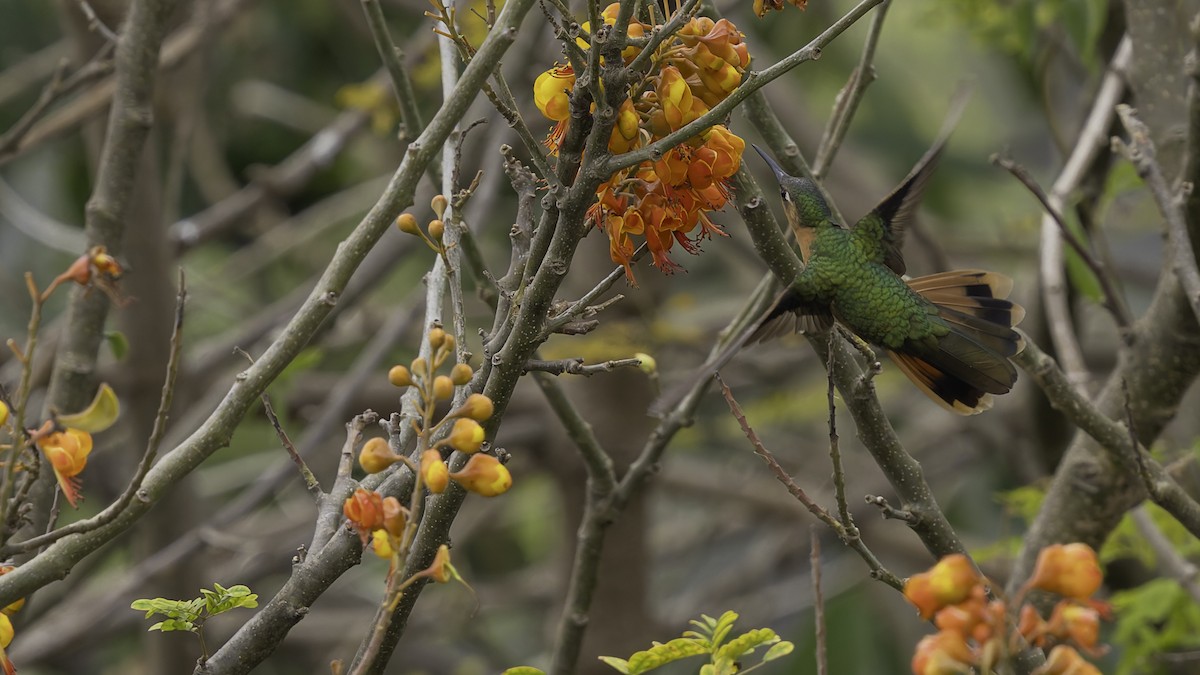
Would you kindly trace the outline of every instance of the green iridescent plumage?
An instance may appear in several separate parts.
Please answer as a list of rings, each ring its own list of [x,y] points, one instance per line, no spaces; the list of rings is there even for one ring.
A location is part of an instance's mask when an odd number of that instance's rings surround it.
[[[946,141],[944,133],[897,189],[850,229],[835,221],[816,186],[807,179],[790,176],[767,154],[758,150],[772,168],[779,183],[789,224],[797,237],[806,266],[766,314],[747,341],[765,338],[782,332],[780,324],[809,329],[827,327],[834,319],[869,343],[883,347],[907,376],[923,391],[942,406],[962,414],[977,413],[991,406],[991,395],[1009,392],[1017,376],[1008,358],[1021,350],[1021,338],[1012,328],[1023,316],[1023,310],[1006,299],[1012,282],[1002,276],[976,270],[947,272],[905,281],[901,276],[906,271],[899,247]]]

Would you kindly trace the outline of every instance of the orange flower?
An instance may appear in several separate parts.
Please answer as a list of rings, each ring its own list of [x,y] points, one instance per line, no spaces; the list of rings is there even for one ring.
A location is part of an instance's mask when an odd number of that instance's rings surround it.
[[[942,675],[965,674],[971,672],[970,664],[974,663],[976,658],[962,636],[954,632],[944,631],[933,635],[924,637],[917,645],[911,664],[914,675]]]
[[[512,485],[511,475],[506,467],[502,465],[496,457],[484,454],[473,454],[460,472],[451,473],[450,476],[464,488],[481,496],[492,497],[506,492]]]
[[[681,185],[688,180],[691,148],[685,144],[676,147],[665,153],[661,159],[654,163],[654,169],[657,176],[667,184],[673,187]]]
[[[442,544],[439,548],[431,565],[425,570],[419,573],[420,576],[426,576],[438,583],[446,583],[454,578],[454,568],[450,561],[450,553],[447,545]]]
[[[905,585],[904,596],[917,607],[923,620],[934,616],[941,608],[961,602],[969,597],[972,591],[980,583],[980,577],[969,559],[961,554],[953,554],[943,558],[927,572],[913,575]]]
[[[1034,675],[1102,675],[1101,671],[1082,657],[1075,649],[1065,645],[1058,645],[1052,649],[1045,663],[1034,671]]]
[[[37,444],[52,465],[60,488],[71,506],[76,507],[80,498],[78,474],[85,468],[88,456],[94,446],[91,434],[78,429],[68,428],[63,431],[51,433],[38,439]]]
[[[1080,600],[1086,599],[1098,590],[1102,582],[1103,577],[1095,551],[1090,546],[1080,543],[1050,545],[1040,552],[1033,574],[1026,586]]]
[[[343,504],[343,513],[358,533],[363,545],[365,546],[373,531],[382,528],[384,523],[383,498],[379,493],[362,488],[358,488]]]
[[[570,114],[570,92],[577,80],[571,64],[559,66],[555,66],[539,75],[534,84],[534,102],[545,117],[560,122],[567,120]]]
[[[1096,651],[1099,635],[1100,616],[1098,611],[1090,607],[1067,601],[1064,601],[1055,606],[1048,624],[1048,632],[1061,639],[1069,639],[1089,653]]]
[[[396,497],[390,496],[382,499],[382,530],[395,537],[401,537],[407,524],[409,513],[408,509],[403,506]]]

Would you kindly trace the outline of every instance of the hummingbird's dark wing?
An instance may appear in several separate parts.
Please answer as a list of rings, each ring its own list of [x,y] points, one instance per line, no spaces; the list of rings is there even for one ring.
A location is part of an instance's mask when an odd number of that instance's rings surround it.
[[[857,222],[854,227],[857,240],[870,259],[886,266],[899,275],[905,274],[906,268],[901,251],[907,229],[914,219],[926,186],[934,171],[951,133],[960,119],[969,98],[969,88],[963,87],[955,94],[938,138],[912,169],[900,185],[869,213]]]

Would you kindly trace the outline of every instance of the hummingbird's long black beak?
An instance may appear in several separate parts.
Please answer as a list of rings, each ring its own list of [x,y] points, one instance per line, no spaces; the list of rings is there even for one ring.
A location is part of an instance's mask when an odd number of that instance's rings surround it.
[[[757,145],[752,144],[753,147],[773,171],[778,182],[782,185],[783,183],[783,178],[790,175],[776,162],[772,156]]]

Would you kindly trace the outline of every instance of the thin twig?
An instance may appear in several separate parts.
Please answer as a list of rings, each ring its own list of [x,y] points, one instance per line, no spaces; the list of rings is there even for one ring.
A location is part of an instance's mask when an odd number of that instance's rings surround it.
[[[845,545],[856,551],[869,567],[872,577],[880,580],[898,590],[903,590],[903,582],[885,568],[858,535],[852,537],[840,520],[809,497],[782,467],[771,452],[764,446],[734,398],[732,392],[718,374],[716,379],[729,406],[733,415],[750,441],[755,453],[762,457],[776,478],[807,510],[833,530]]]
[[[880,34],[891,0],[884,0],[875,13],[869,26],[860,59],[849,80],[836,97],[833,112],[823,134],[812,167],[812,178],[819,182],[826,174],[842,143],[867,87],[876,79],[873,61]]]
[[[116,44],[120,37],[102,21],[97,15],[87,0],[76,0],[78,6],[88,20],[88,28],[98,33],[110,44]]]
[[[596,364],[584,365],[583,357],[579,357],[551,361],[539,360],[530,360],[525,363],[525,372],[540,371],[556,376],[564,374],[580,375],[588,377],[603,372],[610,372],[621,367],[637,367],[641,365],[641,361],[637,358],[615,359]]]
[[[1058,227],[1060,235],[1090,270],[1100,285],[1104,296],[1103,304],[1112,316],[1127,344],[1131,337],[1130,329],[1132,322],[1132,316],[1122,292],[1117,288],[1115,280],[1104,265],[1067,225],[1063,217],[1042,188],[1023,166],[1004,156],[995,153],[991,158],[992,163],[1010,172],[1039,202],[1045,211]]]
[[[813,593],[815,633],[816,644],[815,649],[816,666],[818,675],[828,675],[828,660],[826,650],[827,645],[823,595],[821,587],[821,557],[820,538],[816,526],[812,525],[810,529],[810,564]]]
[[[403,126],[403,136],[410,139],[416,137],[424,127],[416,100],[416,96],[412,83],[404,66],[405,55],[403,51],[392,39],[379,0],[361,0],[365,16],[378,53],[391,81],[393,93],[398,103]],[[435,160],[430,165],[436,173],[438,164]]]
[[[37,100],[0,138],[0,164],[5,156],[17,147],[33,125],[39,120],[54,103],[82,87],[112,72],[113,63],[110,57],[114,47],[113,43],[107,43],[85,64],[77,69],[68,77],[65,72],[69,62],[64,59],[59,65],[49,82],[42,90]]]
[[[1112,141],[1113,147],[1130,161],[1149,188],[1159,209],[1167,223],[1167,231],[1171,254],[1171,264],[1195,315],[1200,321],[1200,270],[1197,266],[1196,251],[1190,238],[1181,203],[1171,191],[1156,158],[1156,150],[1148,128],[1137,116],[1133,108],[1124,104],[1116,105],[1117,113],[1130,136],[1128,143],[1116,138]]]
[[[282,426],[280,421],[273,408],[268,394],[264,392],[260,397],[265,409],[265,413],[272,425],[281,443],[287,452],[290,458],[296,465],[304,481],[306,489],[318,504],[324,495],[317,479],[298,452]]]

